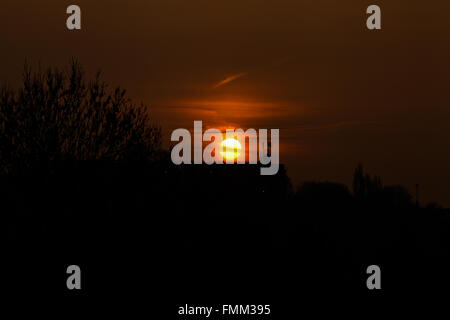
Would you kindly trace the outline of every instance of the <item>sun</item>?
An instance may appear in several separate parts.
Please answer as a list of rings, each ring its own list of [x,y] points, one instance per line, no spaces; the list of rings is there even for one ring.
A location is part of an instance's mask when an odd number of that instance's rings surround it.
[[[236,139],[233,138],[229,138],[224,140],[221,144],[222,150],[220,153],[224,159],[227,159],[232,160],[236,159],[240,156],[241,146],[240,142]]]

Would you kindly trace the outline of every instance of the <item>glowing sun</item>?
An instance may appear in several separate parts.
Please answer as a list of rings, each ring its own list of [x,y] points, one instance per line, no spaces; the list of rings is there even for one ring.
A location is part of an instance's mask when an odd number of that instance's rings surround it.
[[[241,146],[240,142],[236,139],[232,138],[229,138],[224,140],[221,144],[222,150],[220,153],[224,159],[228,159],[233,160],[239,157],[240,155],[241,150]]]

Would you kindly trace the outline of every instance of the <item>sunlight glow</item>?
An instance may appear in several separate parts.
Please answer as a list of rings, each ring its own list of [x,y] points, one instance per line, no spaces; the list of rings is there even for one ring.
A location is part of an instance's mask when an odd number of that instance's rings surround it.
[[[240,143],[237,139],[229,138],[225,140],[221,143],[221,145],[223,149],[224,150],[220,152],[223,158],[226,159],[231,159],[229,160],[237,159],[240,155],[241,145]]]

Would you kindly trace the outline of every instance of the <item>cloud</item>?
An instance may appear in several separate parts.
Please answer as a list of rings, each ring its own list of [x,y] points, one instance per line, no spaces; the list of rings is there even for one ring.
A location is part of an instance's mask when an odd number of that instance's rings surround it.
[[[216,84],[213,88],[215,89],[226,84],[227,84],[248,74],[248,72],[242,72],[228,77]]]
[[[304,130],[306,131],[321,130],[336,129],[344,127],[362,126],[373,125],[383,125],[387,122],[381,121],[344,121],[342,122],[338,122],[326,124],[312,125],[297,125],[293,127],[296,129]]]

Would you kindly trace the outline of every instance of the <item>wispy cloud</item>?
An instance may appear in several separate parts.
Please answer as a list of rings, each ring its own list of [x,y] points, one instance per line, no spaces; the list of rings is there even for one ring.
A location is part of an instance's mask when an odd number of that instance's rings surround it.
[[[297,125],[293,127],[296,129],[304,130],[306,131],[321,130],[336,129],[344,127],[364,126],[375,125],[382,125],[386,123],[387,122],[381,121],[341,121],[343,122],[338,122],[325,124],[311,125]]]
[[[215,85],[214,86],[213,88],[215,89],[226,84],[227,84],[248,74],[248,72],[244,72],[240,73],[226,77],[226,78]]]

